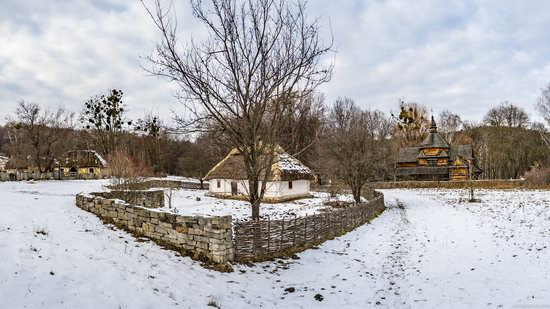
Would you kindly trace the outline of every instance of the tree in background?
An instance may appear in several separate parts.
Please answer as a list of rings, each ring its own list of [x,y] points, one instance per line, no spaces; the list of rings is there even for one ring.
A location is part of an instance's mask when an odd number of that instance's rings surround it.
[[[525,110],[507,101],[505,101],[498,106],[491,108],[487,113],[484,118],[484,122],[489,125],[494,126],[502,126],[522,128],[526,128],[529,123],[529,117]]]
[[[212,155],[214,153],[213,146],[207,138],[200,137],[193,143],[189,143],[189,144],[184,151],[183,155],[178,159],[178,165],[181,175],[188,177],[194,178],[200,181],[201,190],[204,186],[204,181],[203,179],[211,168],[220,160],[220,158]]]
[[[29,157],[31,162],[40,172],[46,172],[52,170],[55,159],[60,157],[70,147],[71,140],[70,135],[74,126],[74,113],[67,111],[64,107],[59,107],[55,110],[43,109],[36,103],[29,103],[24,101],[20,101],[15,112],[14,118],[8,118],[7,127],[9,142],[8,150],[12,157],[26,161]]]
[[[107,156],[120,146],[121,140],[126,124],[131,125],[131,122],[126,123],[124,116],[125,111],[124,104],[122,100],[123,94],[122,90],[112,89],[105,95],[93,97],[86,101],[80,117],[80,121],[84,128],[89,131],[94,139],[95,145],[100,149],[103,154]]]
[[[392,123],[380,111],[362,111],[350,98],[338,99],[327,116],[327,129],[323,136],[323,153],[334,177],[342,181],[351,188],[354,199],[358,204],[361,200],[362,190],[367,181],[383,180],[387,173],[388,166],[394,166],[389,154],[388,138],[392,130]]]
[[[179,50],[176,22],[170,10],[165,11],[158,0],[154,10],[145,7],[161,34],[161,39],[155,47],[154,55],[148,58],[151,65],[150,73],[176,82],[180,87],[182,100],[187,110],[192,112],[192,123],[214,123],[226,140],[242,154],[248,179],[248,199],[251,205],[253,219],[259,218],[261,201],[265,192],[270,169],[274,159],[274,150],[280,133],[285,124],[283,116],[296,107],[292,104],[298,99],[312,93],[317,87],[331,78],[332,66],[326,67],[320,63],[321,57],[330,51],[330,46],[325,45],[319,37],[319,26],[316,20],[312,21],[307,17],[304,3],[289,4],[287,0],[265,0],[251,1],[211,0],[208,5],[198,0],[191,1],[193,14],[208,29],[209,39],[199,45],[192,41],[184,52]]]
[[[316,95],[309,95],[299,99],[295,104],[295,108],[286,111],[286,114],[282,116],[284,123],[279,134],[279,138],[278,143],[290,154],[308,166],[314,166],[317,159],[317,148],[320,134],[324,124],[325,105],[323,96]]]
[[[429,126],[429,120],[427,108],[423,105],[414,102],[406,103],[402,99],[399,104],[400,112],[396,117],[392,112],[391,116],[396,123],[395,126],[395,137],[399,138],[403,146],[415,146],[421,143],[423,138],[427,134]]]
[[[545,120],[547,125],[550,127],[550,82],[546,87],[541,89],[541,94],[539,98],[537,100],[536,107],[540,114]]]
[[[443,135],[443,136],[448,143],[451,144],[455,141],[455,138],[461,129],[463,124],[462,120],[459,115],[453,113],[447,110],[445,110],[440,113],[439,117],[438,126],[438,132]]]
[[[157,174],[162,172],[163,160],[164,156],[162,155],[163,151],[162,146],[167,144],[167,135],[165,129],[164,131],[160,120],[157,116],[147,115],[144,118],[137,120],[133,131],[140,136],[140,141],[142,142],[141,151],[143,155],[143,159],[151,169],[153,173]]]

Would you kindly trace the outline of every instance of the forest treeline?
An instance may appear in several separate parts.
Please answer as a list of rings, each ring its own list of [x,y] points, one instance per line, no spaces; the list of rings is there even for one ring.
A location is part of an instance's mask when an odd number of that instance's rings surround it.
[[[181,175],[200,179],[233,148],[231,143],[221,138],[223,129],[207,121],[186,132],[185,121],[176,117],[170,124],[153,115],[146,115],[140,119],[128,119],[127,110],[132,104],[123,102],[124,93],[120,90],[109,90],[105,94],[93,97],[83,103],[79,113],[63,108],[49,109],[37,103],[21,101],[13,112],[5,117],[5,124],[0,127],[0,152],[21,164],[45,171],[52,168],[52,162],[63,159],[65,151],[77,149],[93,149],[108,157],[115,151],[122,151],[153,175]],[[395,106],[396,113],[386,114],[377,110],[363,109],[350,98],[342,98],[329,105],[321,95],[309,95],[292,104],[296,107],[282,116],[284,125],[278,127],[275,140],[289,153],[322,175],[332,178],[347,179],[349,183],[358,182],[359,189],[365,182],[392,180],[398,148],[419,144],[428,132],[430,115],[427,107],[422,104],[400,100]],[[550,84],[537,103],[537,109],[547,124],[533,122],[523,108],[506,101],[488,110],[480,123],[465,121],[454,111],[444,111],[435,116],[440,133],[450,144],[472,144],[483,179],[501,179],[520,178],[533,168],[542,169],[550,167],[550,136],[547,128],[550,124],[547,107],[550,103],[544,95],[550,88]]]

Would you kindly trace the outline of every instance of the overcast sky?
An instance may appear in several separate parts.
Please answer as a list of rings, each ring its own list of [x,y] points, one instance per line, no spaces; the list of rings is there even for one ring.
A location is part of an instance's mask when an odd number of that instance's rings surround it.
[[[483,0],[477,1],[453,0],[399,0],[393,1],[357,0],[309,0],[308,7],[310,16],[320,16],[326,38],[332,29],[336,50],[334,79],[321,88],[330,103],[340,96],[348,96],[365,108],[376,108],[385,111],[396,110],[399,97],[424,104],[437,113],[445,109],[457,113],[467,120],[478,121],[490,107],[507,100],[524,108],[532,116],[536,115],[534,105],[542,87],[550,81],[550,1]],[[18,100],[34,101],[49,106],[63,105],[77,112],[87,98],[113,88],[123,89],[131,117],[139,117],[146,113],[156,113],[167,119],[172,109],[184,110],[173,97],[176,88],[167,81],[148,76],[140,69],[141,56],[148,55],[158,35],[141,4],[136,0],[0,0],[0,118],[13,111]],[[188,0],[174,0],[178,15],[182,41],[201,36],[203,29],[190,15]]]

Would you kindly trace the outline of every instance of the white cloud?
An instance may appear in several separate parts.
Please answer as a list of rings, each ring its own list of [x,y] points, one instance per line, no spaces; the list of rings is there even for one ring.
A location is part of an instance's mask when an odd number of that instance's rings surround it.
[[[323,32],[328,39],[330,21],[337,51],[334,80],[321,88],[332,102],[337,96],[349,96],[363,106],[390,111],[401,96],[427,105],[436,112],[447,108],[471,120],[480,120],[487,109],[506,99],[521,106],[534,115],[533,106],[542,86],[550,81],[550,21],[546,14],[550,9],[550,1],[446,1],[426,0],[412,1],[345,0],[341,1],[309,0],[310,16],[322,16]],[[183,110],[172,95],[177,88],[166,81],[147,76],[139,67],[139,55],[148,55],[158,35],[139,1],[92,0],[60,1],[31,1],[3,0],[0,15],[0,117],[13,110],[17,101],[23,99],[53,106],[61,103],[77,112],[86,98],[113,88],[123,88],[132,117],[138,117],[147,112],[156,112],[169,119],[171,109]],[[193,36],[203,37],[204,31],[190,15],[188,1],[181,0],[176,3],[183,43]]]

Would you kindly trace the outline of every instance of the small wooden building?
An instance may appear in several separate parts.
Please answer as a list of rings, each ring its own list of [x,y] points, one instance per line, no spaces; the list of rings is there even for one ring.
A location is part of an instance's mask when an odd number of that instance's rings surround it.
[[[310,190],[310,182],[316,178],[311,170],[296,159],[284,151],[280,146],[276,146],[274,160],[268,175],[268,180],[264,197],[264,202],[280,202],[297,199],[311,197]],[[205,178],[209,183],[209,195],[224,198],[246,199],[248,195],[248,180],[245,168],[243,157],[237,149],[233,149],[227,156],[209,171]]]
[[[56,169],[56,172],[60,175],[59,179],[98,179],[105,178],[110,176],[110,170],[107,162],[100,154],[93,150],[71,150],[73,151],[68,151],[64,159],[60,161],[59,165]]]
[[[429,134],[419,146],[402,148],[398,152],[395,174],[397,180],[467,180],[469,176],[469,170],[471,165],[472,177],[477,178],[482,171],[477,166],[471,145],[457,145],[451,146],[437,131],[437,126],[432,115],[430,130]]]

